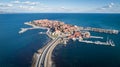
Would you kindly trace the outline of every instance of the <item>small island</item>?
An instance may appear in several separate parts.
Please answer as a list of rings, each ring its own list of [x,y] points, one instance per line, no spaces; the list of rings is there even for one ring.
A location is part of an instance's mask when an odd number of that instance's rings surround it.
[[[90,41],[86,39],[93,38],[98,38],[102,39],[105,37],[97,36],[92,36],[92,33],[91,35],[90,31],[99,32],[114,34],[118,34],[119,32],[118,30],[102,29],[98,28],[86,27],[82,27],[74,25],[66,24],[64,22],[53,20],[43,19],[41,20],[34,20],[29,22],[25,22],[26,25],[32,26],[32,28],[21,28],[21,32],[20,30],[19,33],[22,33],[28,30],[35,29],[47,29],[47,32],[44,34],[47,34],[51,39],[51,41],[46,45],[42,48],[39,49],[37,53],[34,54],[33,59],[32,67],[51,67],[53,63],[52,62],[52,58],[51,60],[52,53],[54,49],[59,43],[66,44],[67,44],[67,41],[68,43],[70,39],[75,40],[79,40],[79,42],[90,43],[98,45],[102,45],[115,46],[114,42],[111,39],[106,41],[107,42],[95,41]],[[43,34],[43,32],[40,32],[40,34]]]
[[[21,31],[19,31],[20,34],[23,33],[28,30],[35,29],[47,29],[46,35],[47,34],[50,38],[54,39],[58,37],[61,37],[67,41],[71,39],[74,40],[79,40],[81,42],[91,43],[103,45],[108,45],[115,46],[112,40],[107,40],[106,42],[94,41],[95,42],[91,41],[87,41],[86,39],[93,38],[98,38],[102,39],[105,37],[97,36],[91,36],[90,31],[98,32],[102,33],[117,34],[120,32],[118,30],[104,29],[97,28],[87,27],[83,27],[74,25],[66,24],[63,22],[55,20],[41,19],[43,20],[34,20],[29,22],[25,22],[26,25],[32,26],[32,28],[21,28]],[[41,35],[43,32],[40,32]],[[65,42],[64,42],[65,44],[67,43]]]
[[[33,26],[33,27],[37,26],[35,27],[40,27],[44,28],[49,29],[48,34],[53,38],[55,38],[59,36],[68,38],[69,39],[73,39],[80,38],[78,39],[83,40],[83,38],[89,38],[90,36],[90,32],[86,31],[87,32],[81,32],[79,27],[75,26],[76,25],[65,24],[65,23],[60,21],[52,20],[42,19],[44,20],[36,20],[28,23],[28,24]]]

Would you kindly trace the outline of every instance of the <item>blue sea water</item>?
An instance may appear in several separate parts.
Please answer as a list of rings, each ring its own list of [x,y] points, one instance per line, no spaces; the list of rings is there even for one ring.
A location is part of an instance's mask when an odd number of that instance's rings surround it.
[[[93,14],[85,13],[87,14],[73,13],[66,13],[68,14],[62,13],[35,13],[31,14],[27,13],[29,14],[0,14],[0,67],[29,67],[31,66],[32,58],[33,54],[40,48],[46,44],[50,39],[47,37],[48,36],[43,34],[41,35],[37,33],[41,31],[47,31],[45,30],[40,29],[34,30],[30,30],[22,34],[18,34],[20,28],[29,27],[31,26],[24,25],[24,22],[40,19],[42,19],[57,20],[62,21],[68,24],[79,25],[77,26],[82,26],[87,27],[85,26],[102,28],[111,29],[115,29],[120,30],[120,14]],[[120,67],[120,34],[117,35],[100,33],[91,32],[92,35],[104,36],[106,38],[102,41],[105,41],[107,37],[111,38],[115,43],[117,45],[114,47],[108,46],[104,46],[91,44],[81,43],[78,41],[73,41],[71,39],[65,47],[63,44],[58,45],[55,49],[53,53],[53,57],[52,57],[56,66],[57,67]]]

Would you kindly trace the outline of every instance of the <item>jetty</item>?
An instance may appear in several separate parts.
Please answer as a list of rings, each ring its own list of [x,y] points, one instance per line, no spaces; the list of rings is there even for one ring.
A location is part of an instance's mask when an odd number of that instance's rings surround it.
[[[115,46],[114,42],[111,40],[104,42],[98,41],[94,41],[82,40],[83,41],[79,40],[79,42],[89,43],[98,45],[102,45],[111,46]]]
[[[114,30],[110,29],[103,29],[99,28],[87,27],[79,27],[80,30],[89,31],[97,32],[104,33],[114,34],[118,34],[119,32],[119,30],[116,30],[112,29]]]
[[[90,36],[90,38],[102,39],[105,37],[95,36]]]
[[[33,28],[21,28],[21,30],[17,33],[21,34],[29,30],[35,29],[39,29],[39,27],[35,27]]]
[[[32,24],[30,23],[32,22],[26,22],[23,24],[28,25],[33,27],[29,28],[21,28],[21,30],[17,33],[21,34],[29,30],[38,29],[48,29],[48,28],[36,26]],[[38,33],[40,34],[44,34],[46,33],[40,32]]]

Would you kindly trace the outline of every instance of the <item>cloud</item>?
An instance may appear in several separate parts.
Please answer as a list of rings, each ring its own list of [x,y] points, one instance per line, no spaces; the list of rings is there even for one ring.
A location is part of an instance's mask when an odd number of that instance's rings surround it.
[[[26,1],[21,3],[29,5],[36,5],[40,3],[38,2],[34,2]]]
[[[1,2],[0,5],[0,10],[3,11],[9,11],[7,12],[11,11],[16,12],[20,12],[20,11],[22,12],[27,11],[25,12],[29,11],[27,12],[34,11],[40,11],[38,10],[42,7],[43,8],[42,6],[45,6],[39,2],[33,1],[21,1],[17,0],[15,1],[5,2]]]
[[[14,5],[12,4],[7,4],[8,7],[12,7]]]
[[[77,10],[77,9],[65,7],[66,6],[51,6],[40,2],[34,1],[26,1],[17,0],[13,1],[7,2],[0,4],[0,9],[4,11],[9,11],[22,12],[71,12],[75,10]]]
[[[120,4],[118,3],[111,3],[113,2],[109,3],[109,4],[95,9],[95,12],[99,12],[102,13],[100,12],[104,13],[106,12],[107,13],[120,13]]]
[[[105,8],[112,8],[114,5],[114,3],[110,3],[109,5],[102,7]]]
[[[10,3],[16,4],[20,4],[21,2],[17,0],[18,1],[13,1]]]
[[[62,6],[61,9],[66,9],[66,8]]]
[[[12,4],[8,4],[10,3],[4,4],[5,3],[0,3],[0,7],[12,7],[14,5]]]
[[[110,3],[110,5],[114,5],[114,3]]]
[[[66,11],[69,12],[74,10],[74,8],[68,8],[63,6],[61,7],[56,8],[56,10],[62,11]]]
[[[21,5],[18,7],[22,10],[32,10],[36,7],[32,6],[25,6]]]
[[[113,3],[111,3],[107,5],[100,8],[97,8],[97,10],[103,10],[108,9],[114,7],[115,4]]]
[[[11,3],[15,4],[28,5],[35,5],[39,4],[39,2],[27,1],[20,1],[16,0],[18,1],[12,1]]]

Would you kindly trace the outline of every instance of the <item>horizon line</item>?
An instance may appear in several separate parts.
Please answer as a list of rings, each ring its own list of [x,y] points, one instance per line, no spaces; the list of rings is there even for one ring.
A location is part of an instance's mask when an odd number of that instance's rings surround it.
[[[49,13],[54,14],[70,14],[71,13],[64,12],[14,12],[16,13],[12,12],[8,13],[10,12],[6,13],[0,13],[1,14],[33,14],[42,13],[40,14],[44,13],[43,14],[47,13],[46,14],[48,13],[51,14]],[[95,13],[91,12],[71,12],[72,15],[73,14],[79,14],[77,13],[82,14],[120,14],[120,13],[114,13],[110,12],[106,13],[100,12],[93,12]]]

